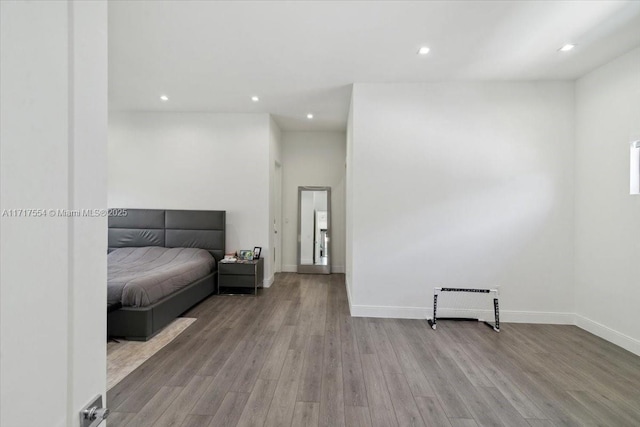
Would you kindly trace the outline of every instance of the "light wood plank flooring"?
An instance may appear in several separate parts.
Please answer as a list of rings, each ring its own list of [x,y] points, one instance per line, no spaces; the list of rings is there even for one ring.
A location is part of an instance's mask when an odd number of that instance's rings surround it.
[[[161,349],[193,323],[196,319],[183,317],[179,317],[172,322],[150,340],[145,342],[141,341],[114,340],[107,343],[107,389],[110,389]]]
[[[322,276],[287,273],[277,275],[274,285],[257,296],[213,296],[184,315],[199,320],[108,392],[107,406],[113,411],[108,423],[110,427],[127,426],[295,426],[434,426],[438,427],[479,426],[640,426],[640,358],[573,326],[503,324],[499,335],[484,325],[463,322],[439,322],[437,332],[430,329],[425,321],[349,317],[343,275]]]

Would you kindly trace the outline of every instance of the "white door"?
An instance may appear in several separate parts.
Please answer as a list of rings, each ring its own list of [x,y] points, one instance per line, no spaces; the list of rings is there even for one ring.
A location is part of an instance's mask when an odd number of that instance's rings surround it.
[[[275,237],[274,235],[275,248],[274,252],[275,256],[274,263],[274,272],[282,272],[282,195],[282,167],[280,163],[276,162],[275,167],[275,197],[274,229]]]
[[[64,1],[12,2],[0,1],[0,8],[0,212],[0,342],[2,354],[0,365],[0,425],[9,427],[56,426],[79,426],[79,410],[96,395],[106,392],[106,243],[107,221],[100,211],[79,211],[83,209],[105,209],[107,204],[106,172],[107,160],[107,4],[103,1],[79,2]]]

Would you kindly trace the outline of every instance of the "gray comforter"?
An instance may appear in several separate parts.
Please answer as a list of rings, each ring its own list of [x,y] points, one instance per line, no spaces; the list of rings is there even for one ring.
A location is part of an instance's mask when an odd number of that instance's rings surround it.
[[[215,260],[208,251],[201,249],[185,248],[141,247],[139,248],[119,248],[108,254],[108,303],[121,302],[123,306],[142,307],[150,305],[170,294],[209,274],[214,270]]]

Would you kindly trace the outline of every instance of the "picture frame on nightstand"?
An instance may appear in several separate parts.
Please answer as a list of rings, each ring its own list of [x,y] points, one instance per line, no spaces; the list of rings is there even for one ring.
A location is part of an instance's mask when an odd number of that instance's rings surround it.
[[[254,259],[254,256],[253,251],[249,250],[240,250],[238,253],[238,259],[245,261],[250,261]]]
[[[253,254],[253,259],[256,260],[260,258],[261,250],[263,248],[259,247],[254,247]]]

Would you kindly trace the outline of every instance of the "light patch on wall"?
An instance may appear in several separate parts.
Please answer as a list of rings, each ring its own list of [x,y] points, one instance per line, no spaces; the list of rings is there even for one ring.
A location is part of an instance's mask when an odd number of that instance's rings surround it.
[[[630,194],[635,195],[640,194],[640,140],[631,142],[630,147]]]

